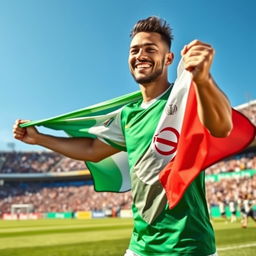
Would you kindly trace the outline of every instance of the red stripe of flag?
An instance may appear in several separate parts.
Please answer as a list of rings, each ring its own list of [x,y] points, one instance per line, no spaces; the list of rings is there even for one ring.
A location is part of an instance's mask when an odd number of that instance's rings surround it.
[[[159,178],[166,192],[167,198],[169,203],[169,207],[172,208],[176,206],[183,195],[187,188],[200,172],[211,165],[227,157],[237,153],[243,150],[252,142],[255,137],[256,131],[256,127],[242,114],[236,110],[232,109],[233,128],[230,134],[224,138],[219,138],[212,136],[204,126],[200,122],[197,111],[197,105],[195,92],[193,84],[191,84],[180,137],[178,145],[176,157],[160,172]]]

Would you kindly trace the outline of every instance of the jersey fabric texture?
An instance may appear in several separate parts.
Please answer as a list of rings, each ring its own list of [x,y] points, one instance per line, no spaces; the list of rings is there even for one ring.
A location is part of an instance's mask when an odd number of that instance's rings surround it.
[[[152,104],[145,109],[141,107],[142,100],[126,105],[122,110],[117,118],[110,123],[108,129],[119,138],[123,136],[122,150],[128,151],[128,157],[132,186],[133,203],[132,208],[134,220],[134,227],[129,245],[129,249],[139,255],[143,256],[156,255],[163,256],[167,255],[176,256],[204,256],[216,253],[214,233],[212,226],[209,220],[209,216],[205,194],[205,175],[202,171],[199,176],[193,181],[176,207],[169,209],[165,193],[158,179],[158,175],[161,170],[158,164],[159,160],[155,158],[153,153],[148,151],[150,145],[154,135],[155,130],[171,90],[167,90],[164,94]],[[117,145],[113,135],[113,139],[105,142],[120,149],[120,141]]]

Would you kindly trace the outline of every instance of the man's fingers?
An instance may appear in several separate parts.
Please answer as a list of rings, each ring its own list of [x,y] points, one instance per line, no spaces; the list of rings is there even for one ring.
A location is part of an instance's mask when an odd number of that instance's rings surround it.
[[[215,52],[211,45],[198,40],[193,40],[193,41],[189,43],[190,44],[184,46],[183,50],[181,52],[185,69],[191,72],[193,72],[193,75],[198,77],[200,74],[200,77],[208,77],[208,75],[210,68]]]
[[[13,134],[14,138],[18,139],[22,139],[24,136],[26,132],[26,129],[21,127],[20,128],[20,124],[25,123],[28,121],[26,120],[22,120],[18,119],[13,126]]]
[[[196,39],[190,42],[190,43],[186,45],[186,49],[188,50],[192,47],[200,45],[201,46],[210,47],[211,49],[211,45],[209,44]]]
[[[186,53],[192,49],[197,50],[202,50],[204,49],[213,50],[213,49],[211,45],[198,40],[194,40],[188,44],[184,46],[181,52],[181,54],[182,56],[186,54]]]
[[[183,57],[186,56],[192,56],[201,54],[204,55],[214,55],[215,52],[213,48],[209,47],[210,46],[196,45],[198,46],[189,47],[191,48],[187,49],[181,53]]]
[[[25,132],[25,129],[24,128],[14,127],[13,130],[13,134],[17,136],[24,136]]]
[[[13,129],[13,133],[18,134],[20,135],[25,134],[25,129],[23,128],[14,127]]]
[[[25,133],[25,131],[19,131],[15,130],[13,133],[13,137],[16,139],[22,139],[24,137]]]
[[[184,64],[184,68],[189,71],[193,71],[194,69],[195,68],[200,66],[203,62],[201,58],[193,57],[195,58],[191,59],[190,60],[185,62]]]

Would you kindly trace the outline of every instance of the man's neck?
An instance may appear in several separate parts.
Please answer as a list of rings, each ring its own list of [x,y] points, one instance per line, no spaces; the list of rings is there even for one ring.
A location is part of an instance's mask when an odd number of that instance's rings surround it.
[[[163,92],[167,90],[167,89],[170,85],[171,84],[167,81],[160,81],[162,82],[157,81],[159,82],[154,82],[146,84],[140,84],[140,88],[142,93],[143,98],[143,102],[148,102],[162,94]]]

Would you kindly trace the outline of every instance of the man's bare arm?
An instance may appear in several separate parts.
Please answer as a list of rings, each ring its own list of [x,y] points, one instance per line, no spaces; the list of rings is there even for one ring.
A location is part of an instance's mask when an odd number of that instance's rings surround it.
[[[198,112],[200,120],[213,136],[218,137],[226,137],[230,132],[232,128],[232,114],[231,107],[227,98],[224,94],[218,87],[210,73],[210,68],[213,60],[214,54],[214,49],[210,45],[197,40],[195,40],[186,46],[185,46],[181,53],[183,57],[186,69],[192,73],[195,84],[196,93],[198,105]]]
[[[27,121],[17,120],[13,128],[13,136],[17,139],[24,142],[24,143],[42,146],[49,149],[64,155],[70,158],[78,160],[89,161],[97,162],[109,156],[120,151],[104,143],[97,139],[87,138],[72,138],[58,137],[40,133],[35,127],[30,127],[22,128],[18,125]]]

